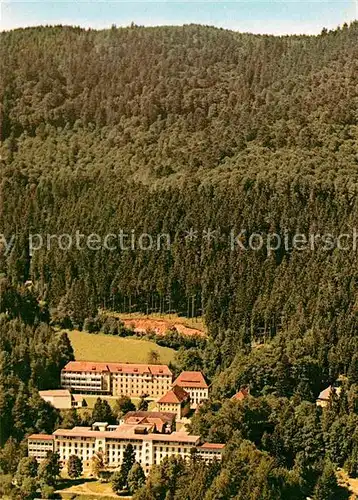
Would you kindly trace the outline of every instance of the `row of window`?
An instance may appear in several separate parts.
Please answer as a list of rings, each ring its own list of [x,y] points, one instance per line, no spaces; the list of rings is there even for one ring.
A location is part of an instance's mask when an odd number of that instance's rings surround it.
[[[46,446],[41,443],[36,443],[34,442],[29,444],[29,450],[38,450],[40,447],[40,451],[42,448],[51,449],[52,449],[53,445]]]

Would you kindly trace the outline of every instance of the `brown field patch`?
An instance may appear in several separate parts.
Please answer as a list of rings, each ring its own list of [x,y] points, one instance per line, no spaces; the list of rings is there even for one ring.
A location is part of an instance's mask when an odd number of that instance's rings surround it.
[[[154,331],[158,335],[165,335],[170,329],[175,328],[181,335],[191,336],[198,335],[196,336],[206,337],[206,333],[202,330],[198,328],[190,327],[181,322],[176,319],[160,319],[148,317],[125,316],[119,315],[124,324],[128,328],[133,328],[135,332],[144,334],[150,331]]]

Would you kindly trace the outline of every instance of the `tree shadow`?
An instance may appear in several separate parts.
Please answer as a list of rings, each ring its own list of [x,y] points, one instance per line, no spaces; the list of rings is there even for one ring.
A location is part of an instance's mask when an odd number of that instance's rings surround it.
[[[92,483],[90,482],[95,482],[98,480],[95,478],[80,478],[76,479],[61,479],[56,486],[56,490],[61,490],[69,488],[73,486],[77,486],[83,484]]]

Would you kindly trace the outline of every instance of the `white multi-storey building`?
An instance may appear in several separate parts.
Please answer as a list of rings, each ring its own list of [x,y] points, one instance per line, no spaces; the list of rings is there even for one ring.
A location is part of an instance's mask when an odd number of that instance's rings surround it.
[[[110,395],[119,396],[126,395],[132,397],[139,397],[143,395],[147,395],[156,399],[161,397],[171,388],[172,380],[172,373],[166,365],[106,363],[85,362],[78,361],[71,361],[63,369],[61,373],[61,384],[63,388],[69,389],[75,392],[85,394]]]
[[[107,363],[84,362],[80,361],[71,361],[61,370],[61,384],[63,388],[71,390],[75,392],[86,394],[110,394],[111,392],[110,375]]]
[[[89,468],[93,456],[100,453],[103,457],[105,465],[110,468],[118,468],[122,462],[124,451],[129,443],[133,446],[136,461],[140,463],[147,474],[153,464],[159,464],[166,456],[179,455],[184,458],[189,458],[193,448],[197,450],[199,456],[207,461],[211,461],[215,458],[220,460],[224,448],[224,444],[201,443],[199,436],[191,435],[184,431],[161,434],[153,432],[154,428],[152,424],[137,425],[125,424],[118,426],[110,426],[106,423],[96,423],[91,427],[75,427],[71,429],[59,429],[54,432],[51,438],[40,435],[32,435],[28,439],[29,456],[33,456],[40,460],[44,458],[44,441],[50,449],[51,441],[53,451],[58,453],[64,465],[71,455],[76,455],[82,459],[84,468]]]

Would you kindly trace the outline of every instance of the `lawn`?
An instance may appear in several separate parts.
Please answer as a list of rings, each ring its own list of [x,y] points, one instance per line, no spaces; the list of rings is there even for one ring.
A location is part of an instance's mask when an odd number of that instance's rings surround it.
[[[123,338],[115,336],[102,334],[91,334],[74,330],[67,332],[75,353],[75,360],[87,361],[129,363],[148,363],[148,356],[150,351],[154,350],[158,352],[160,356],[160,363],[167,364],[174,359],[175,350],[169,348],[158,346],[153,342],[146,340],[142,340],[135,337],[127,337]]]
[[[84,398],[86,402],[86,406],[83,408],[78,408],[77,411],[79,413],[88,411],[93,409],[96,402],[99,396],[102,400],[106,400],[113,410],[118,399],[118,396],[109,396],[105,395],[97,396],[98,395],[90,396],[84,394],[83,397]],[[131,398],[132,401],[135,406],[137,406],[140,400],[140,398]],[[151,404],[152,402],[148,403]]]
[[[67,480],[61,484],[61,488],[56,492],[64,499],[87,500],[97,498],[101,498],[101,500],[108,500],[124,498],[113,493],[110,483],[103,483],[94,479],[82,478],[75,480]],[[127,500],[132,497],[126,496]]]

